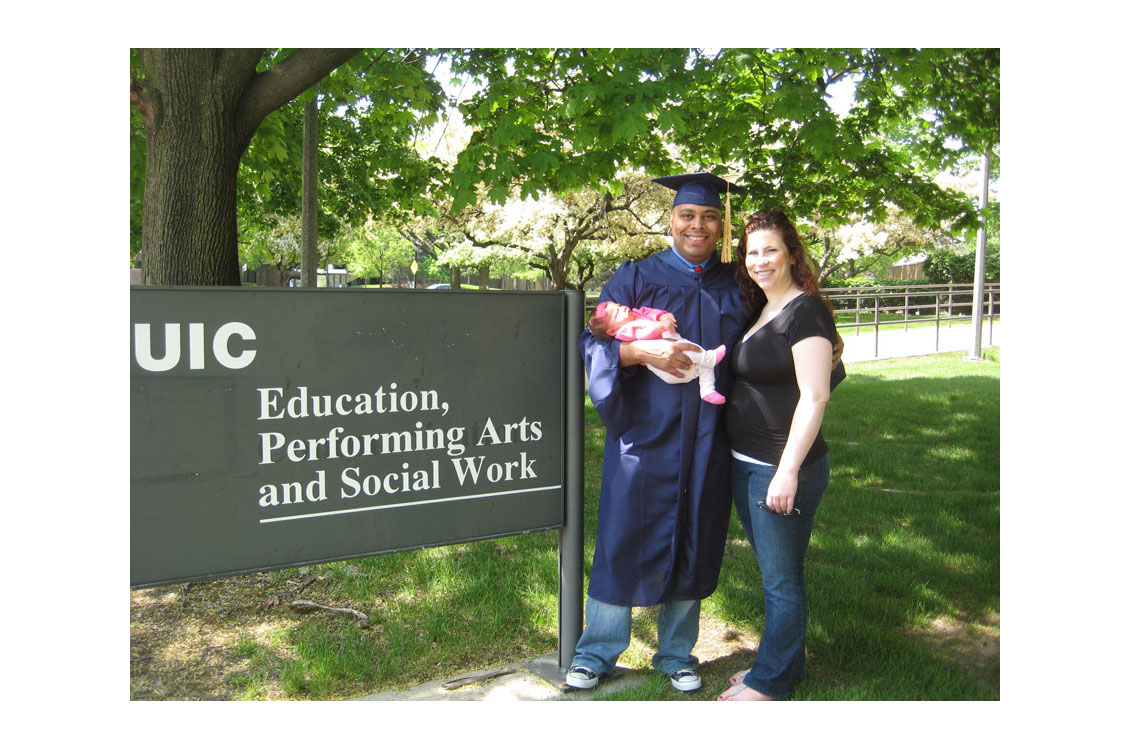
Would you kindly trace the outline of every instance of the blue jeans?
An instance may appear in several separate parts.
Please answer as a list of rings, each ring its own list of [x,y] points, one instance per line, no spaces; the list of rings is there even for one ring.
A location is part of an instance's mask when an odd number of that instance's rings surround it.
[[[612,674],[621,653],[630,645],[632,607],[608,604],[594,599],[590,596],[586,600],[586,626],[577,644],[571,666],[583,666],[600,675]],[[695,669],[699,660],[690,653],[698,638],[700,600],[666,602],[660,605],[657,627],[659,649],[652,659],[653,666],[659,671],[669,675],[681,669]]]
[[[757,558],[763,581],[766,623],[758,652],[744,680],[746,685],[767,696],[781,700],[788,698],[805,674],[805,634],[808,610],[804,573],[804,561],[813,526],[814,517],[829,482],[830,460],[827,453],[822,458],[801,469],[798,475],[798,488],[794,504],[801,514],[789,516],[758,508],[756,503],[765,501],[769,484],[777,468],[734,460],[732,464],[732,483],[735,506]]]

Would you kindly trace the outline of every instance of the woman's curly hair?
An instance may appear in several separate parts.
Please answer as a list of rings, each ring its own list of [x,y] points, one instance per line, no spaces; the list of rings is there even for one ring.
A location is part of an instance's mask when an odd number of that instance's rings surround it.
[[[735,276],[743,302],[749,311],[756,316],[767,302],[766,295],[750,276],[746,267],[747,237],[752,232],[771,229],[779,233],[790,255],[792,279],[804,292],[821,300],[832,310],[830,299],[820,290],[818,280],[812,269],[804,244],[796,228],[781,208],[775,208],[753,214],[748,220],[736,250]]]

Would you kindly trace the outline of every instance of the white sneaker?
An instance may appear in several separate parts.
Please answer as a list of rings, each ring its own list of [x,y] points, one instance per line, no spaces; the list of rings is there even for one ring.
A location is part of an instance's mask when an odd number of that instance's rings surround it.
[[[566,684],[573,688],[582,689],[590,689],[596,686],[599,681],[599,675],[585,667],[575,665],[571,666],[566,676]]]
[[[702,680],[696,671],[689,669],[682,669],[670,675],[671,685],[677,690],[684,692],[688,692],[700,689],[702,685]]]

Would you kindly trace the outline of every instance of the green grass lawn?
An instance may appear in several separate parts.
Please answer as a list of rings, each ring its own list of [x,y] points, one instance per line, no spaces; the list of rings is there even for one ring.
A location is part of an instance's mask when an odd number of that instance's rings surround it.
[[[999,639],[999,422],[999,348],[993,348],[984,363],[964,362],[960,353],[850,365],[849,376],[832,396],[823,428],[832,456],[832,480],[816,522],[807,565],[811,615],[808,634],[809,678],[798,688],[797,699],[934,699],[963,700],[995,697],[984,681],[999,681],[999,666],[988,664],[979,676],[959,665],[962,659],[976,658],[976,650],[939,648],[959,627],[968,630],[975,645],[978,634]],[[760,580],[752,550],[743,542],[723,570],[723,581],[708,608],[728,622],[760,629],[763,625]],[[744,537],[735,518],[730,539]]]
[[[818,515],[806,567],[810,606],[807,647],[808,675],[793,697],[798,700],[995,700],[999,693],[999,421],[999,347],[985,350],[986,362],[965,362],[961,353],[851,364],[848,378],[834,392],[823,426],[832,456],[832,481]],[[759,634],[765,625],[761,583],[755,557],[734,514],[719,588],[703,605],[704,618],[719,619],[738,632]],[[753,653],[748,650],[703,666],[704,690],[683,696],[676,694],[658,674],[642,686],[599,698],[606,700],[714,700],[731,673],[747,667]],[[633,668],[645,669],[654,641],[653,613],[638,631],[624,661]]]
[[[957,353],[849,365],[847,380],[834,391],[823,429],[832,454],[832,482],[818,515],[807,566],[810,606],[808,675],[794,697],[803,700],[993,700],[999,691],[999,562],[1000,348],[989,348],[984,362],[967,362]],[[233,601],[221,617],[235,635],[224,653],[223,694],[248,699],[271,697],[338,699],[398,688],[550,653],[557,649],[557,533],[540,533],[240,577],[256,592],[286,589],[300,579],[316,582],[299,597],[367,613],[371,625],[361,629],[352,618],[324,611],[269,620],[258,601]],[[703,618],[755,642],[764,624],[759,571],[735,514],[718,591],[704,602]],[[748,665],[749,649],[704,664],[705,688],[693,694],[678,694],[650,670],[655,608],[638,609],[632,646],[621,661],[651,676],[644,685],[606,696],[612,700],[714,700],[728,674]],[[595,535],[603,429],[590,404],[586,412],[585,558],[587,575]],[[184,609],[183,587],[171,586],[152,593]],[[196,596],[221,598],[225,581],[199,583]],[[146,698],[141,670],[131,677],[131,693]],[[216,686],[195,691],[217,694]]]

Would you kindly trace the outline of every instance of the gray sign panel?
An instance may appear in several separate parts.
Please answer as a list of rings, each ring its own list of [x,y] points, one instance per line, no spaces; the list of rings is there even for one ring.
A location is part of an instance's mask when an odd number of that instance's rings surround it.
[[[563,389],[565,296],[560,294],[485,292],[160,288],[131,289],[131,587],[139,587],[452,543],[562,526],[563,521],[564,421]]]

